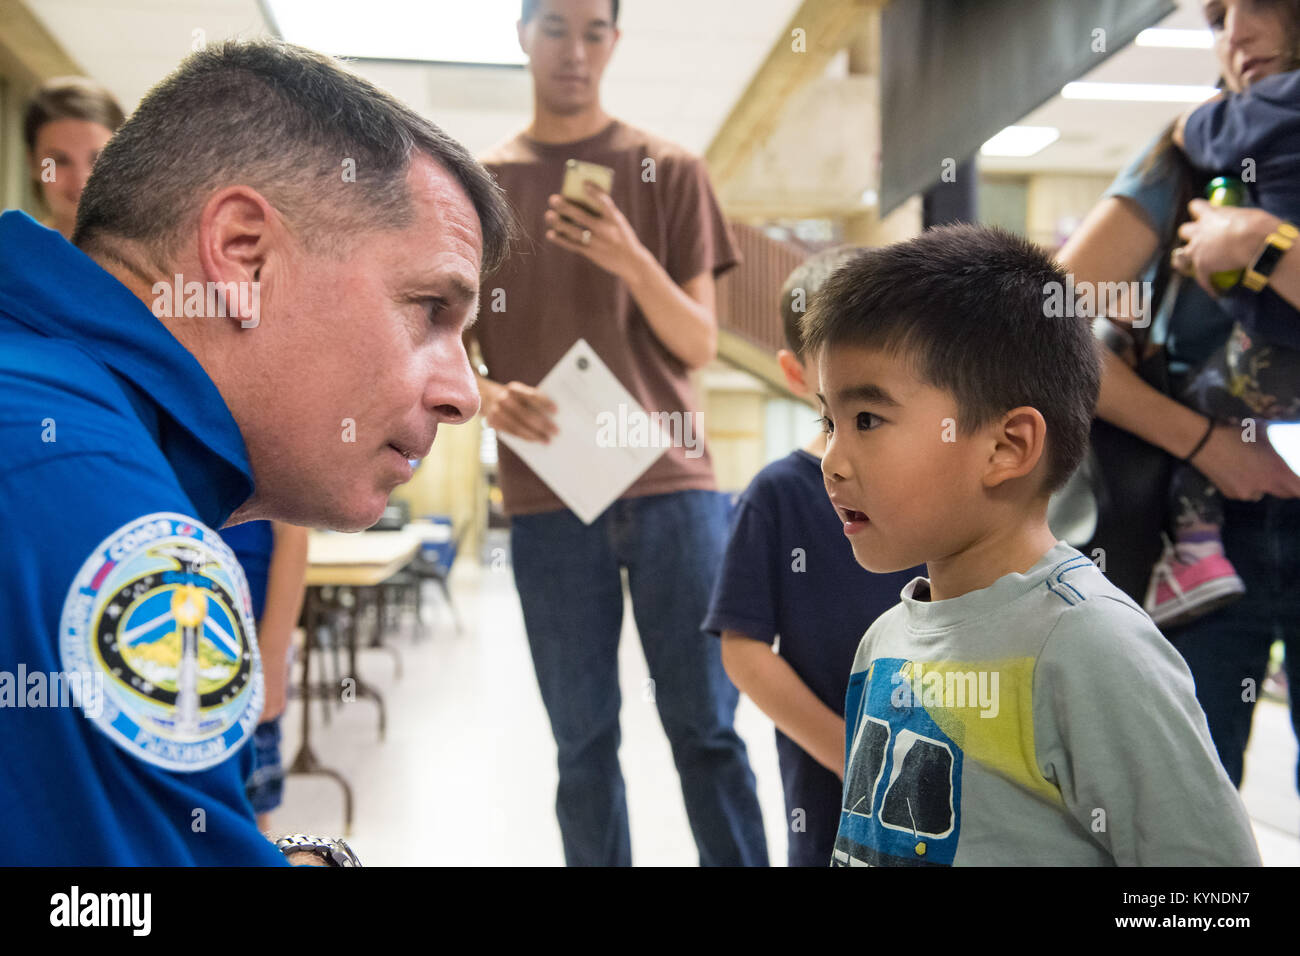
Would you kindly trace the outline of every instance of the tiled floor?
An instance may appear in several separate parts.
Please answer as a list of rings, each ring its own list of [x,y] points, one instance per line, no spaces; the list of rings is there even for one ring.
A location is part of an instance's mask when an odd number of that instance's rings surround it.
[[[363,651],[359,667],[362,678],[380,688],[388,705],[388,736],[379,742],[375,704],[364,699],[336,707],[330,725],[322,725],[320,703],[313,703],[312,741],[318,758],[350,778],[357,804],[350,842],[366,865],[457,864],[482,865],[561,865],[563,858],[553,805],[555,783],[554,746],[532,669],[509,567],[460,561],[451,583],[466,631],[456,636],[436,600],[425,609],[432,624],[418,643],[404,635],[392,641],[401,651],[404,674],[396,680],[392,656],[381,650]],[[697,861],[671,755],[653,704],[641,696],[648,671],[628,612],[621,649],[622,763],[627,785],[634,862],[640,865],[695,865]],[[1284,707],[1266,700],[1258,705],[1243,791],[1266,865],[1300,865],[1300,800],[1293,785],[1297,750]],[[774,866],[785,860],[784,810],[771,723],[747,698],[742,697],[736,725],[749,747]],[[290,776],[283,806],[272,815],[272,831],[342,832],[342,799],[337,784],[322,777]],[[284,749],[286,763],[298,749],[301,709],[295,700],[286,715]]]

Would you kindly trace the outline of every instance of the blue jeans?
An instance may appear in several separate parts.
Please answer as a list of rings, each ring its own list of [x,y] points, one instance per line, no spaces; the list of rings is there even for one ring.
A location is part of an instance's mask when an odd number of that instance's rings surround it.
[[[1286,665],[1293,730],[1300,736],[1300,604],[1300,500],[1282,500],[1269,497],[1258,503],[1225,501],[1224,549],[1247,589],[1244,598],[1167,634],[1190,668],[1220,760],[1234,784],[1240,785],[1255,701],[1264,678],[1270,646],[1278,639],[1286,641]]]
[[[727,497],[714,491],[683,492],[618,500],[588,527],[567,510],[511,518],[512,562],[536,674],[557,745],[559,780],[556,805],[567,865],[631,865],[631,852],[624,782],[617,754],[620,743],[618,649],[624,604],[620,567],[627,569],[634,616],[650,671],[655,702],[672,751],[701,865],[768,865],[766,838],[745,745],[732,728],[738,693],[721,664],[720,642],[700,630],[725,541],[728,512]]]
[[[259,723],[255,729],[251,745],[254,753],[254,769],[246,781],[246,792],[256,814],[267,814],[282,804],[284,780],[284,772],[280,755],[281,733],[281,717],[275,717],[268,721]]]

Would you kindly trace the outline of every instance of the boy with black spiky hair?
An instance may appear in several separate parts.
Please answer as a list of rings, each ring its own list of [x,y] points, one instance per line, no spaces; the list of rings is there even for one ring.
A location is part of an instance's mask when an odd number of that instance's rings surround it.
[[[1065,273],[1035,245],[1001,230],[965,225],[934,229],[906,242],[865,252],[834,274],[804,319],[804,347],[816,357],[828,444],[822,464],[825,485],[860,564],[883,573],[925,562],[929,573],[904,587],[901,603],[880,617],[861,639],[846,700],[846,780],[833,864],[852,865],[1260,865],[1258,851],[1244,807],[1218,760],[1186,665],[1141,609],[1077,550],[1054,537],[1045,520],[1048,499],[1081,461],[1101,379],[1094,341],[1083,319],[1049,316],[1044,297],[1065,285]]]

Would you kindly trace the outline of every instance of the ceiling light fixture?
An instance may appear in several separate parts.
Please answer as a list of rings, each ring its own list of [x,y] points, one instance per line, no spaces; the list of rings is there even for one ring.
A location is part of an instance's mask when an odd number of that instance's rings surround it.
[[[1122,83],[1075,81],[1066,84],[1061,91],[1061,96],[1067,99],[1107,101],[1199,103],[1219,92],[1214,86],[1138,83]]]
[[[1140,32],[1134,41],[1137,46],[1148,47],[1190,49],[1211,49],[1213,45],[1213,33],[1208,29],[1149,28]]]
[[[336,56],[349,58],[509,66],[522,66],[527,59],[519,47],[515,26],[520,12],[518,0],[473,0],[469,2],[430,2],[426,0],[366,0],[361,5],[351,0],[263,0],[267,18],[280,36],[287,41]]]
[[[1004,157],[1026,157],[1034,155],[1053,143],[1060,137],[1060,130],[1054,127],[1026,126],[1018,126],[1012,125],[1005,128],[984,143],[980,150],[981,155]]]

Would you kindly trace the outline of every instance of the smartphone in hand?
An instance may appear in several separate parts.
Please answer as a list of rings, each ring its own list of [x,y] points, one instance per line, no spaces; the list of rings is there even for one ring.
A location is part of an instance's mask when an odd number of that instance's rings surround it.
[[[584,187],[585,182],[590,182],[606,193],[610,193],[612,189],[614,170],[606,166],[574,159],[570,159],[566,161],[561,193],[564,198],[580,206],[593,215],[601,215],[600,210],[594,206]]]

